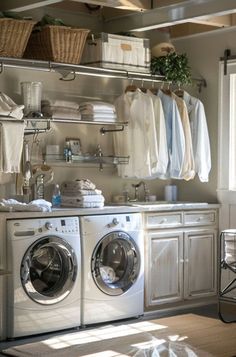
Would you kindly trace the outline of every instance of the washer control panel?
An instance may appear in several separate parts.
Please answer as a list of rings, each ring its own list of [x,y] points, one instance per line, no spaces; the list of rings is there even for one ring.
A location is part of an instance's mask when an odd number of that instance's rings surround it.
[[[79,222],[77,217],[67,217],[63,218],[59,218],[55,220],[48,220],[45,224],[45,229],[50,231],[54,231],[53,230],[59,233],[78,233],[79,231]]]

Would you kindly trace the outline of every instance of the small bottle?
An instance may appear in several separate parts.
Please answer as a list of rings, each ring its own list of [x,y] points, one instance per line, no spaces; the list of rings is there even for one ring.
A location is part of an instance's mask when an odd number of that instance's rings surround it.
[[[57,208],[61,206],[61,197],[60,188],[58,184],[55,184],[52,197],[52,207]]]

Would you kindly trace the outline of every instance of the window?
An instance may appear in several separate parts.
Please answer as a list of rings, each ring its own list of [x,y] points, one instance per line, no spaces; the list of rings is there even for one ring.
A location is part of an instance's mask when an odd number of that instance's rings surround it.
[[[227,75],[224,74],[224,64],[222,61],[220,64],[219,93],[219,150],[218,155],[219,159],[218,164],[218,198],[223,203],[235,203],[236,197],[236,60],[230,60],[227,65]]]

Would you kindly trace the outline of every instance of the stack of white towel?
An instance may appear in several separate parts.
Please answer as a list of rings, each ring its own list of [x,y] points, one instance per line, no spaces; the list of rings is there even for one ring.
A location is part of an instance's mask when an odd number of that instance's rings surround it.
[[[96,185],[87,179],[85,180],[81,179],[83,180],[69,181],[64,182],[61,186],[61,207],[69,207],[90,208],[103,208],[105,200],[101,190],[96,189]]]
[[[76,121],[81,120],[81,116],[79,110],[79,104],[75,102],[71,101],[59,100],[42,100],[41,103],[41,110],[44,115],[44,116],[59,120],[63,120],[67,119],[68,120],[72,120]]]
[[[99,101],[91,101],[89,102],[84,102],[80,104],[80,107],[81,119],[84,120],[111,122],[116,122],[117,118],[115,107],[113,104],[105,102]]]

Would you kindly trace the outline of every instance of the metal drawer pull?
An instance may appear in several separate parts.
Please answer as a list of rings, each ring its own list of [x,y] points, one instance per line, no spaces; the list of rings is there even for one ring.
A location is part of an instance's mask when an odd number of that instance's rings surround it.
[[[167,218],[165,218],[161,220],[160,223],[161,224],[166,223],[167,222]]]

